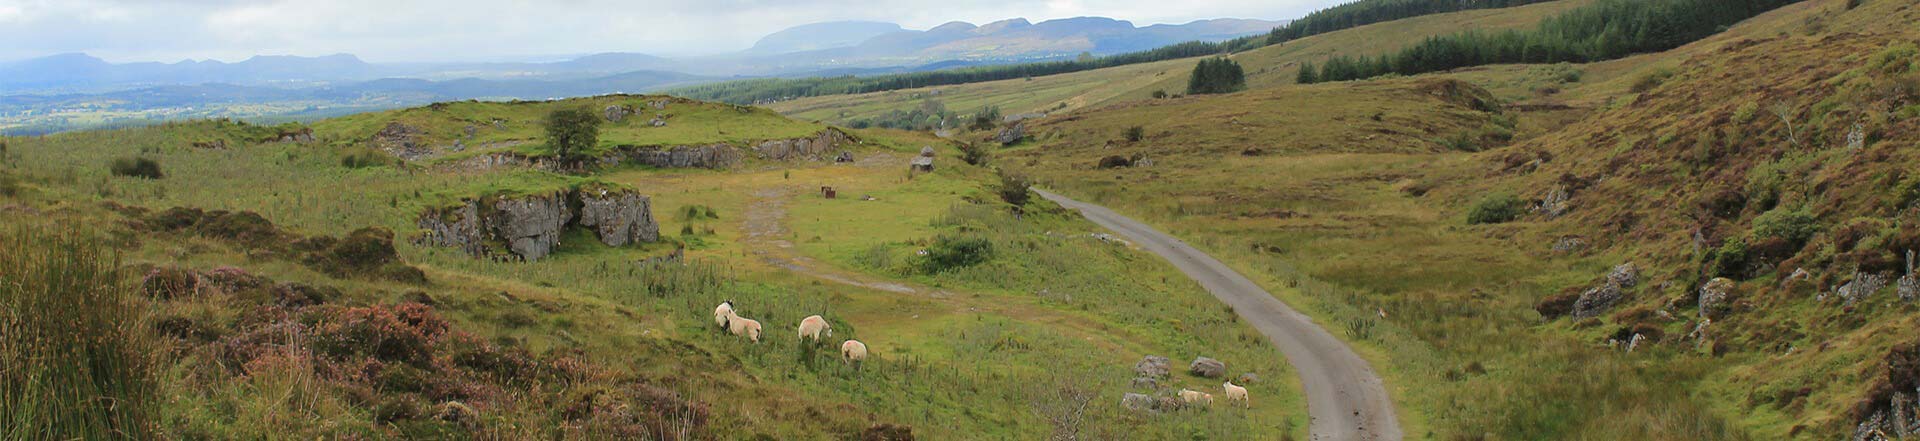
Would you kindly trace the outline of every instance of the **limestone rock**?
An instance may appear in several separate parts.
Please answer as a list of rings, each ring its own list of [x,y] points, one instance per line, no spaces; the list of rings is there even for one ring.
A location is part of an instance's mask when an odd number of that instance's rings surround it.
[[[854,139],[837,129],[826,129],[808,138],[801,138],[765,141],[753,148],[762,158],[774,160],[795,160],[800,159],[819,160],[824,159],[833,152],[839,150],[837,147],[852,143]]]
[[[1167,357],[1152,355],[1146,356],[1134,366],[1134,372],[1137,376],[1151,378],[1165,378],[1169,376],[1170,372],[1170,365],[1171,361]]]
[[[1700,317],[1715,318],[1723,316],[1729,306],[1733,289],[1736,284],[1728,278],[1714,278],[1700,288],[1697,301]]]
[[[1637,275],[1637,269],[1633,264],[1629,262],[1617,266],[1608,274],[1607,279],[1608,283],[1616,284],[1623,288],[1630,288],[1636,286],[1638,280]]]
[[[432,151],[421,138],[426,134],[423,130],[397,122],[391,122],[373,136],[371,142],[374,147],[400,158],[407,160],[414,160],[431,155]]]
[[[603,117],[609,122],[617,123],[621,121],[626,117],[635,114],[635,110],[631,106],[621,105],[609,105],[603,109]]]
[[[579,225],[593,228],[604,244],[617,247],[636,242],[651,242],[659,239],[658,227],[651,215],[650,198],[628,190],[584,189],[577,195],[580,203]]]
[[[998,131],[993,139],[1003,145],[1010,145],[1018,142],[1026,137],[1026,123],[1022,121],[1013,124]]]
[[[1149,412],[1154,410],[1158,407],[1155,398],[1148,395],[1137,393],[1125,393],[1122,398],[1121,403],[1122,407],[1128,410],[1138,412]]]
[[[666,168],[699,168],[722,169],[734,166],[741,160],[739,150],[724,144],[716,144],[704,146],[680,146],[664,148],[639,148],[624,153],[624,160],[655,167]]]
[[[1197,357],[1190,365],[1189,369],[1191,374],[1208,378],[1220,378],[1224,376],[1226,371],[1226,365],[1221,361],[1206,357]]]
[[[497,237],[506,242],[510,251],[530,261],[538,260],[551,252],[559,243],[561,229],[572,220],[573,214],[564,194],[549,194],[512,199],[498,199],[492,205],[493,229]]]
[[[1580,295],[1573,305],[1572,314],[1575,318],[1587,318],[1597,316],[1609,309],[1622,297],[1622,291],[1619,285],[1612,283],[1605,283],[1600,286],[1591,288]]]

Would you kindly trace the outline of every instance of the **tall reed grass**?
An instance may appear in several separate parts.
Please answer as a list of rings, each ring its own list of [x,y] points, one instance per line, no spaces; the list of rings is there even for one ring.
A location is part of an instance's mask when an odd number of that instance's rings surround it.
[[[19,228],[0,233],[0,439],[151,439],[155,436],[153,362],[146,350],[150,343],[142,329],[142,313],[121,275],[117,254],[77,231]]]

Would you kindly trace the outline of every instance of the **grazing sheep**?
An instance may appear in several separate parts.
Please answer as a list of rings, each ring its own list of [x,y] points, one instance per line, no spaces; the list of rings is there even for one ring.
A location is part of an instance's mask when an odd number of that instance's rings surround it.
[[[749,337],[752,342],[759,343],[761,332],[761,325],[758,321],[730,314],[729,325],[729,332],[735,335],[745,335]]]
[[[719,304],[714,311],[714,319],[716,324],[722,329],[730,329],[728,322],[730,317],[734,316],[734,310],[732,302],[729,299]]]
[[[821,341],[822,337],[831,337],[831,325],[822,317],[818,315],[813,315],[805,318],[801,321],[798,330],[800,339],[803,341],[810,338],[816,341]]]
[[[1235,385],[1230,382],[1223,383],[1224,394],[1226,398],[1230,403],[1237,402],[1245,406],[1250,407],[1250,402],[1247,390],[1243,387]]]
[[[1185,403],[1189,405],[1197,404],[1203,407],[1210,407],[1213,401],[1212,395],[1206,393],[1185,389],[1181,389],[1178,393],[1179,398]]]
[[[863,362],[866,357],[868,352],[867,347],[864,343],[856,340],[847,340],[842,344],[841,349],[844,360],[849,363],[858,363]]]

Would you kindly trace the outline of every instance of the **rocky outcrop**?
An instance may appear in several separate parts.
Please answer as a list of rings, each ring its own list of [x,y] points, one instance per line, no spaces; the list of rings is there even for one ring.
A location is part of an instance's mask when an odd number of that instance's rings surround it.
[[[461,205],[428,211],[416,221],[423,232],[418,242],[440,246],[457,248],[476,256],[503,257],[535,262],[549,254],[560,245],[560,238],[565,228],[572,226],[591,228],[606,245],[615,246],[658,240],[658,226],[651,214],[650,198],[630,190],[603,188],[594,188],[509,197],[497,196],[465,200]]]
[[[836,147],[854,142],[853,138],[838,130],[829,128],[809,138],[801,138],[766,141],[753,148],[762,158],[781,161],[802,159],[819,160],[828,158],[833,152],[837,152]]]
[[[1170,359],[1162,356],[1148,355],[1134,365],[1134,374],[1139,377],[1156,378],[1165,378],[1169,376],[1170,372]]]
[[[580,190],[577,197],[580,202],[578,223],[582,226],[593,228],[604,244],[617,247],[636,242],[651,242],[659,239],[658,227],[651,214],[649,197],[627,190],[613,190],[601,188]]]
[[[314,141],[314,139],[311,128],[302,128],[295,130],[284,130],[279,132],[276,137],[276,142],[287,143],[306,143]]]
[[[1638,281],[1638,275],[1637,268],[1631,263],[1624,263],[1615,267],[1606,276],[1600,285],[1589,289],[1582,293],[1572,305],[1571,314],[1576,318],[1587,318],[1596,316],[1608,310],[1624,297],[1624,289],[1636,286]]]
[[[1010,145],[1018,142],[1026,137],[1026,125],[1024,121],[1017,122],[997,132],[993,139],[997,142],[1003,145]]]
[[[1700,288],[1697,300],[1698,312],[1701,317],[1710,318],[1722,318],[1727,311],[1735,284],[1732,280],[1725,278],[1714,278]]]
[[[1218,360],[1206,357],[1199,357],[1191,363],[1189,369],[1191,374],[1203,377],[1216,379],[1224,376],[1226,372],[1226,367],[1225,363]]]
[[[617,123],[621,121],[626,117],[637,113],[631,106],[623,105],[609,105],[603,109],[603,117],[609,122]]]
[[[645,147],[627,149],[603,159],[602,164],[616,164],[622,162],[630,162],[660,168],[697,168],[726,169],[738,164],[741,158],[738,150],[726,144],[715,144],[703,146]]]
[[[391,122],[375,134],[371,140],[374,147],[400,158],[411,161],[431,155],[432,150],[423,139],[425,132],[420,129],[397,122]]]

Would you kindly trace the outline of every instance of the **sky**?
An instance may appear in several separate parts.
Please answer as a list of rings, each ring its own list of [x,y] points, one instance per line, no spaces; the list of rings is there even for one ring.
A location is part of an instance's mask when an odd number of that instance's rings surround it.
[[[0,60],[16,60],[69,52],[84,52],[116,62],[216,59],[232,62],[258,54],[316,56],[348,52],[371,62],[501,61],[604,52],[634,52],[672,56],[715,54],[745,49],[761,36],[792,26],[826,21],[857,20],[894,22],[910,29],[924,29],[955,20],[981,24],[1019,16],[1034,21],[1081,16],[1102,16],[1131,21],[1140,26],[1215,18],[1289,19],[1348,0],[927,0],[163,0],[0,0]]]

